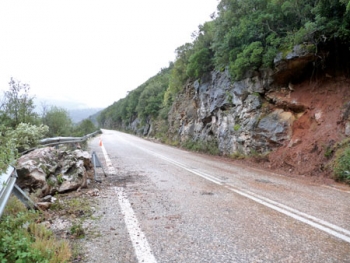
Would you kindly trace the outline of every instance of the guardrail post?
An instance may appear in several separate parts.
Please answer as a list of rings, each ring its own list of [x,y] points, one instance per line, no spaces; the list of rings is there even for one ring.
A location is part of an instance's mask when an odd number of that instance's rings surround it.
[[[12,193],[14,193],[19,200],[29,209],[34,209],[34,208],[38,209],[38,208],[32,200],[15,184],[17,177],[17,173],[15,168],[11,166],[9,166],[6,172],[0,175],[0,218],[5,208],[11,194]]]
[[[94,167],[94,178],[96,182],[100,182],[101,184],[101,180],[97,180],[96,173],[96,167],[101,167],[103,172],[106,178],[107,176],[97,156],[95,152],[92,152],[92,160]]]
[[[29,209],[39,209],[36,205],[22,190],[22,189],[15,184],[13,189],[12,191],[19,200]]]

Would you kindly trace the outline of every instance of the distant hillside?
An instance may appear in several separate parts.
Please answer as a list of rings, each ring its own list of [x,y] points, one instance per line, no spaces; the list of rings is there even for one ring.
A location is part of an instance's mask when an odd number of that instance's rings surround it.
[[[97,119],[97,118],[101,113],[103,109],[100,109],[100,110],[93,114],[88,117],[94,124],[97,128],[99,125]]]
[[[74,123],[77,123],[85,119],[86,119],[102,110],[102,108],[87,108],[85,109],[74,109],[68,110],[69,114],[71,118]],[[95,124],[96,126],[96,121],[92,120]]]

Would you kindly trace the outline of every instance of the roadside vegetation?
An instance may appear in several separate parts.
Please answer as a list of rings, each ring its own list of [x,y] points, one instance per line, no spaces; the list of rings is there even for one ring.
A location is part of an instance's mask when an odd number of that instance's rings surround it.
[[[58,263],[67,262],[71,257],[71,250],[68,242],[63,240],[58,240],[53,233],[40,223],[44,217],[40,212],[29,210],[13,196],[9,201],[0,222],[0,262],[7,263],[5,262],[28,263],[34,262],[49,263]]]
[[[0,172],[4,171],[8,165],[13,164],[20,153],[37,146],[39,140],[46,137],[67,136],[75,136],[79,137],[93,132],[97,129],[91,120],[87,119],[74,126],[70,118],[67,110],[54,106],[48,106],[42,105],[42,111],[40,115],[35,111],[34,98],[30,93],[30,86],[21,82],[11,79],[9,83],[9,89],[4,92],[3,96],[0,95]]]
[[[14,165],[18,156],[25,151],[38,146],[39,140],[46,137],[67,136],[82,136],[96,131],[95,125],[89,120],[85,120],[74,126],[69,116],[68,112],[64,109],[55,106],[43,107],[41,115],[35,112],[34,97],[30,95],[30,87],[18,81],[11,79],[9,83],[9,90],[4,92],[3,96],[0,96],[0,174],[4,173],[9,165]],[[53,232],[40,223],[44,220],[44,216],[41,212],[35,211],[28,211],[14,196],[7,205],[4,213],[0,219],[0,262],[16,263],[39,262],[56,263],[69,262],[72,256],[71,245],[66,241],[57,239]],[[82,204],[82,200],[68,201],[69,211],[70,212],[79,214],[79,219],[71,229],[71,237],[83,237],[82,226],[83,219],[82,215],[88,215],[86,204]],[[64,202],[59,208],[67,210]],[[78,253],[73,253],[73,256]]]

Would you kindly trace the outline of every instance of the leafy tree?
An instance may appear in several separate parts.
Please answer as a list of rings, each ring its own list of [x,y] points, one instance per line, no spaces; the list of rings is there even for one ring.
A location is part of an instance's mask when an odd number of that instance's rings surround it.
[[[97,129],[93,122],[91,120],[87,119],[81,121],[78,125],[74,127],[74,135],[79,137],[82,136],[95,132]]]
[[[10,86],[9,90],[4,92],[4,96],[0,106],[0,118],[1,122],[5,124],[14,128],[21,123],[38,123],[38,117],[34,110],[34,98],[29,95],[30,88],[28,84],[23,84],[11,78],[9,85]]]
[[[42,116],[42,120],[43,124],[48,126],[49,128],[48,136],[50,137],[61,136],[70,136],[72,131],[73,123],[72,125],[72,120],[70,119],[68,111],[63,108],[58,107],[54,106],[50,106],[52,107]]]
[[[164,95],[164,105],[170,106],[174,100],[177,93],[182,90],[185,82],[188,78],[187,72],[187,67],[189,59],[193,52],[193,44],[187,43],[183,45],[176,49],[176,59],[175,63],[171,64],[169,68],[171,72],[169,78],[169,84],[166,91]]]
[[[209,71],[212,69],[212,65],[210,51],[208,48],[203,48],[195,53],[190,57],[186,72],[189,77],[199,78],[200,76]]]
[[[45,137],[44,136],[48,133],[49,129],[49,127],[45,125],[42,125],[38,126],[30,124],[24,123],[20,123],[15,130],[9,131],[8,134],[9,137],[14,140],[17,151],[21,153],[22,152],[26,150],[28,150],[37,146],[40,138],[41,139]]]
[[[34,147],[38,145],[38,140],[44,137],[48,131],[48,127],[43,125],[38,126],[24,123],[21,123],[14,129],[10,127],[5,127],[4,125],[0,125],[0,173],[5,171],[9,165],[13,165],[15,160],[19,153]]]
[[[10,164],[13,164],[15,159],[17,155],[16,144],[14,138],[10,137],[8,133],[12,129],[2,124],[0,124],[0,173],[5,172],[7,168]]]

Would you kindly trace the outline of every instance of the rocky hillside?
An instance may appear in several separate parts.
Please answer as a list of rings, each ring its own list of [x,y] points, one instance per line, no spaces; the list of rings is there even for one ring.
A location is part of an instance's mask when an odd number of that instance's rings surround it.
[[[220,72],[214,71],[193,82],[188,82],[183,92],[179,94],[173,104],[168,116],[168,125],[167,136],[173,144],[177,142],[184,144],[191,142],[208,145],[213,148],[217,147],[219,154],[236,157],[262,157],[271,168],[282,168],[289,172],[305,175],[316,175],[331,173],[330,161],[337,149],[350,133],[350,101],[350,79],[340,76],[325,73],[316,77],[309,74],[310,63],[314,60],[313,54],[308,52],[306,47],[297,46],[283,59],[278,57],[275,59],[276,67],[275,71],[267,71],[260,75],[252,73],[249,77],[239,81],[232,81],[227,71]],[[143,125],[137,117],[127,128],[138,134],[152,137],[156,136],[159,124],[151,120]]]

